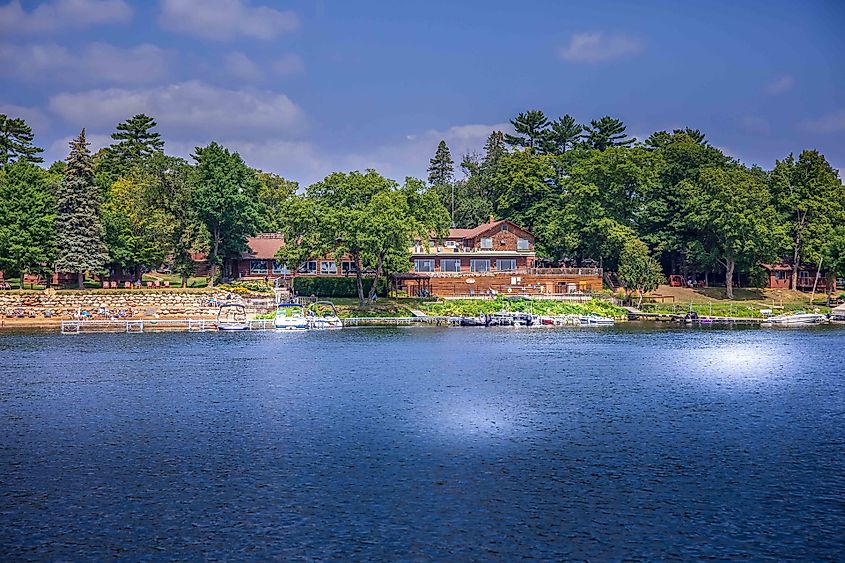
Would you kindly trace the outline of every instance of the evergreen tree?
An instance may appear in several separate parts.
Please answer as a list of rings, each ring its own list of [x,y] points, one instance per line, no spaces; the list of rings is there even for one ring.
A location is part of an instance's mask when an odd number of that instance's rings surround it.
[[[504,134],[500,131],[493,131],[488,138],[484,146],[484,156],[480,165],[480,172],[483,177],[488,184],[495,174],[500,159],[508,153],[505,143]],[[486,195],[490,195],[493,191],[489,191]]]
[[[117,125],[116,130],[111,136],[116,142],[101,151],[96,158],[98,182],[103,190],[107,189],[113,181],[154,154],[163,150],[164,143],[158,132],[151,130],[158,125],[153,118],[144,114],[138,114]]]
[[[505,142],[514,147],[521,147],[533,150],[538,149],[542,150],[547,137],[547,132],[550,122],[541,110],[530,110],[524,113],[521,113],[511,121],[517,135],[506,134],[504,138]]]
[[[587,145],[594,149],[602,151],[613,146],[629,146],[634,143],[636,139],[627,137],[625,132],[626,128],[622,121],[609,116],[605,116],[597,120],[592,120],[589,126],[586,127],[586,141]]]
[[[557,154],[562,154],[577,144],[583,135],[583,126],[577,123],[573,117],[567,114],[550,124],[550,128],[547,137],[546,152]]]
[[[439,185],[447,185],[451,184],[454,178],[454,161],[452,160],[450,152],[444,140],[440,140],[434,158],[430,159],[430,164],[428,170],[429,174],[428,179],[430,184],[434,186]]]
[[[11,118],[4,114],[0,114],[0,166],[20,159],[32,163],[39,163],[44,161],[38,154],[44,150],[32,144],[34,137],[31,127],[21,118]]]
[[[56,241],[58,250],[55,265],[56,270],[62,272],[76,272],[78,276],[78,286],[82,290],[85,272],[102,272],[108,261],[108,252],[103,240],[104,234],[98,211],[98,198],[94,180],[93,161],[83,129],[78,137],[70,142],[70,151],[67,161],[64,177],[57,191]]]

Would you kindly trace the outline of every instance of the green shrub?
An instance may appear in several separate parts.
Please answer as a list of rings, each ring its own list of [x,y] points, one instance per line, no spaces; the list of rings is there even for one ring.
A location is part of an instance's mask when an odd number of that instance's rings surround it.
[[[623,318],[628,314],[625,310],[607,301],[595,299],[583,303],[549,300],[507,299],[499,298],[495,300],[452,300],[436,303],[427,304],[423,306],[428,314],[436,316],[474,316],[482,314],[491,314],[501,311],[509,311],[530,312],[541,315],[557,315],[576,314],[580,315],[593,313],[616,318]]]
[[[306,296],[315,295],[319,297],[357,297],[356,279],[353,277],[296,277],[293,281],[293,286],[294,290],[297,295]],[[385,296],[387,288],[385,280],[380,280],[377,289],[378,296]],[[363,283],[365,295],[368,293],[373,282],[373,278],[364,278]]]

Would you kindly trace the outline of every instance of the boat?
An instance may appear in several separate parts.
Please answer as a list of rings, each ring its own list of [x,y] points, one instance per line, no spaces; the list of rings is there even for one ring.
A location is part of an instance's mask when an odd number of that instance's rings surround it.
[[[801,311],[792,313],[788,313],[768,318],[762,324],[766,326],[800,326],[817,325],[827,321],[827,315],[816,313],[808,313]]]
[[[219,331],[236,331],[249,330],[250,324],[247,318],[245,307],[239,303],[225,303],[220,305],[217,315],[216,324]]]
[[[328,301],[317,301],[309,306],[307,313],[308,328],[317,329],[336,329],[343,328],[343,325],[332,302]]]
[[[537,318],[535,316],[528,313],[520,312],[508,312],[504,311],[502,312],[495,313],[487,319],[486,326],[520,326],[518,327],[535,326]]]
[[[277,307],[273,323],[275,329],[281,331],[308,330],[308,321],[305,315],[304,309],[302,305],[295,303],[280,303]]]
[[[588,314],[579,316],[579,319],[582,326],[607,326],[614,325],[615,323],[614,319],[593,313]]]

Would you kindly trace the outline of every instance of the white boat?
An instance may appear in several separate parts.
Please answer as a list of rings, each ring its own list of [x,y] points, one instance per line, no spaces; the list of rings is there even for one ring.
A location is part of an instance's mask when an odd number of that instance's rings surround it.
[[[247,319],[245,307],[241,304],[237,303],[224,303],[219,308],[216,321],[217,328],[221,331],[238,331],[247,330],[251,327]]]
[[[579,319],[582,326],[607,326],[614,325],[615,323],[614,319],[592,313],[587,315],[581,315]]]
[[[307,313],[307,319],[308,327],[314,329],[336,329],[343,328],[342,322],[338,315],[332,302],[328,301],[317,301],[309,306]]]
[[[306,318],[303,306],[295,303],[283,303],[278,305],[275,314],[273,323],[276,330],[283,331],[299,331],[308,329],[308,321]]]
[[[768,318],[763,324],[769,326],[794,326],[817,325],[827,321],[827,316],[819,313],[806,313],[800,310],[799,312],[789,313]]]

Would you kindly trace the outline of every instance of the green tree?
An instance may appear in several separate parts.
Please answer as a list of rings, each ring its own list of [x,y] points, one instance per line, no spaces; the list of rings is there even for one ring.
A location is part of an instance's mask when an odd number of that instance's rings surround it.
[[[257,177],[260,183],[259,199],[264,209],[264,221],[263,228],[272,232],[280,231],[284,220],[282,215],[284,211],[286,202],[290,200],[299,189],[298,182],[286,179],[275,174],[261,171],[257,171]]]
[[[193,157],[197,161],[192,173],[192,202],[199,219],[207,229],[209,240],[209,262],[211,266],[211,285],[215,282],[219,267],[227,257],[245,250],[247,237],[255,235],[262,219],[259,195],[261,185],[254,171],[245,164],[238,153],[231,152],[213,141],[209,146],[196,148]]]
[[[549,153],[556,154],[561,154],[577,145],[583,136],[584,127],[576,122],[574,118],[567,114],[555,121],[551,122],[548,132],[545,150]]]
[[[78,137],[70,142],[70,152],[67,158],[64,177],[57,190],[56,242],[57,252],[55,267],[58,272],[76,272],[78,277],[78,287],[82,290],[85,272],[99,273],[103,272],[108,261],[108,251],[103,241],[103,229],[99,213],[99,201],[94,179],[93,163],[84,128]]]
[[[443,233],[449,224],[448,212],[438,202],[433,191],[424,191],[422,183],[409,178],[400,190],[395,182],[383,177],[373,170],[364,172],[334,173],[308,188],[305,193],[292,199],[286,208],[285,245],[276,256],[290,267],[296,267],[303,261],[316,256],[331,255],[338,259],[347,255],[355,264],[356,285],[361,308],[375,299],[374,289],[365,297],[363,285],[364,270],[373,270],[377,278],[396,268],[407,270],[410,260],[410,247],[415,235],[427,238],[431,232]]]
[[[486,187],[486,193],[481,194],[489,198],[492,194],[492,186],[489,185],[496,172],[500,159],[508,153],[507,149],[505,145],[504,134],[500,131],[493,131],[487,139],[484,146],[484,155],[479,167],[479,172]]]
[[[764,180],[749,170],[737,165],[723,167],[707,167],[701,171],[698,185],[690,193],[686,216],[700,229],[705,246],[709,246],[725,270],[727,298],[733,299],[734,276],[737,265],[751,267],[762,261],[772,258],[779,243],[779,235],[770,193]]]
[[[153,155],[163,151],[164,143],[159,133],[152,130],[158,125],[153,118],[144,114],[137,114],[116,126],[116,132],[110,135],[115,142],[95,153],[95,171],[97,182],[101,190],[106,192],[112,183],[119,177],[128,174],[132,169],[141,165]]]
[[[11,118],[4,114],[0,114],[0,166],[20,159],[32,163],[39,163],[44,161],[38,154],[44,150],[33,145],[34,136],[31,128],[22,118]]]
[[[774,197],[775,208],[788,230],[791,241],[785,251],[791,255],[793,267],[790,288],[797,289],[798,270],[802,261],[817,263],[823,248],[834,226],[845,220],[845,190],[837,173],[817,150],[805,150],[795,159],[791,154],[782,161],[777,161],[771,176],[771,191]]]
[[[837,278],[845,278],[845,226],[836,226],[831,233],[823,249],[823,258],[822,260],[823,268],[827,273],[827,295],[831,296]]]
[[[55,224],[56,212],[50,173],[25,160],[19,160],[0,168],[0,269],[19,273],[21,278],[20,287],[24,288],[24,276],[28,273],[49,273],[55,250]]]
[[[630,146],[637,140],[626,135],[626,127],[621,120],[609,116],[605,116],[597,120],[591,120],[590,125],[585,128],[586,134],[586,142],[591,148],[602,151],[614,146]]]
[[[659,264],[649,253],[647,244],[633,237],[624,244],[619,263],[618,274],[619,278],[629,295],[635,290],[638,294],[638,301],[636,306],[640,308],[645,293],[656,290],[664,278]]]
[[[518,114],[518,116],[510,121],[514,128],[516,135],[505,134],[504,139],[506,143],[512,146],[526,148],[532,151],[538,149],[542,150],[543,146],[546,141],[548,128],[550,124],[549,120],[541,110],[530,110],[526,112]]]
[[[445,140],[440,140],[434,156],[430,161],[428,169],[429,174],[428,178],[430,185],[450,185],[454,178],[454,162],[451,157],[451,155]]]

